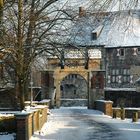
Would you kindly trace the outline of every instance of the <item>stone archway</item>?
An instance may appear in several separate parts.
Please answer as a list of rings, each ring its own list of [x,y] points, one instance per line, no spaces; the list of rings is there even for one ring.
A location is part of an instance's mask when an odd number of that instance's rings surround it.
[[[62,80],[68,75],[73,74],[77,74],[82,76],[87,82],[87,86],[88,104],[88,108],[93,108],[94,106],[94,100],[97,99],[101,99],[103,96],[103,91],[104,93],[103,87],[104,77],[102,73],[104,66],[105,63],[103,59],[104,49],[101,50],[93,47],[94,46],[87,46],[86,48],[82,47],[68,46],[70,47],[64,47],[61,51],[61,53],[59,59],[57,57],[53,56],[48,58],[47,70],[43,72],[42,79],[42,99],[47,98],[47,99],[51,97],[52,94],[53,96],[54,91],[56,91],[55,98],[55,103],[56,107],[60,107],[61,103],[61,92],[60,88]],[[54,90],[54,87],[56,87],[56,90]]]
[[[88,108],[94,108],[94,101],[96,100],[103,99],[104,97],[104,71],[97,70],[81,69],[75,69],[71,68],[67,69],[68,68],[62,69],[58,68],[54,70],[56,71],[46,71],[42,73],[42,99],[51,99],[52,94],[54,89],[54,87],[56,87],[55,104],[55,106],[59,108],[61,105],[61,91],[60,89],[62,80],[67,76],[71,74],[76,74],[82,76],[87,82],[87,99]]]
[[[87,97],[88,95],[88,80],[89,82],[88,77],[88,70],[81,69],[80,71],[80,68],[77,72],[75,69],[59,69],[54,71],[54,77],[53,75],[54,79],[54,84],[56,88],[56,106],[59,107],[61,106],[61,89],[60,91],[61,87],[61,83],[66,76],[67,78],[67,76],[72,74],[79,75],[84,78],[87,82]]]

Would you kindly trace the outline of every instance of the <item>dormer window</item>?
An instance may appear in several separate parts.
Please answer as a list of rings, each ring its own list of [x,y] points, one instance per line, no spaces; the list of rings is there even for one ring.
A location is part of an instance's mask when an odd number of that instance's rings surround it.
[[[97,40],[97,39],[100,35],[102,31],[103,27],[103,25],[98,26],[95,30],[92,31],[91,36],[92,41],[93,40]]]
[[[97,40],[97,33],[96,32],[92,32],[91,37],[92,40]]]

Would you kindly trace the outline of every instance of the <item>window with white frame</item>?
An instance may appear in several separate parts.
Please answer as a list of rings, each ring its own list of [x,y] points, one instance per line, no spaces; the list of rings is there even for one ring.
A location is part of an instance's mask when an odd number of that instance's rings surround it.
[[[116,76],[112,76],[112,82],[115,83],[116,81]]]
[[[140,47],[137,48],[137,53],[140,54]]]
[[[129,83],[130,81],[130,70],[128,69],[123,69],[122,75],[123,77],[123,82],[125,83]]]
[[[121,48],[117,49],[117,56],[119,56],[121,58],[125,56],[125,49],[124,48]]]
[[[112,69],[111,72],[111,78],[110,79],[112,83],[130,83],[130,70],[126,68],[124,69],[120,68],[122,69],[117,68],[119,69]]]
[[[111,81],[112,83],[116,83],[117,81],[117,77],[119,73],[119,69],[112,69],[111,74]]]
[[[116,69],[116,75],[119,75],[119,69]]]
[[[120,56],[123,56],[121,57],[125,56],[125,49],[121,48],[119,51]]]

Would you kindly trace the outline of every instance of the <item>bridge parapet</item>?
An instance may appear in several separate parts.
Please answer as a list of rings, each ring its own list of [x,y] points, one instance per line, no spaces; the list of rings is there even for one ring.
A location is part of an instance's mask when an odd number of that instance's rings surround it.
[[[113,111],[112,106],[113,102],[112,101],[100,100],[96,100],[95,103],[95,109],[101,111],[106,115],[112,116],[113,115]]]

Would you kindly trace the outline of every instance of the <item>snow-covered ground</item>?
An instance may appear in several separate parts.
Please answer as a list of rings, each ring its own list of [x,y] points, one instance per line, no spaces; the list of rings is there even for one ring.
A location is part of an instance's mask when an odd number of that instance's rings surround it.
[[[44,126],[41,131],[41,133],[36,132],[34,136],[30,139],[33,140],[42,140],[40,139],[47,140],[51,139],[60,140],[65,140],[67,137],[67,140],[70,140],[71,138],[74,140],[74,136],[75,138],[75,140],[88,140],[85,138],[85,134],[84,134],[86,130],[85,127],[88,129],[89,132],[89,129],[91,134],[93,130],[93,135],[94,133],[94,127],[96,130],[95,126],[88,126],[83,122],[78,120],[82,119],[77,117],[81,115],[86,117],[85,118],[81,120],[83,120],[88,117],[93,119],[93,121],[97,122],[100,124],[108,124],[106,125],[111,127],[110,128],[114,129],[114,133],[113,131],[112,134],[121,134],[121,137],[120,135],[119,140],[138,140],[140,139],[140,121],[135,123],[133,123],[131,119],[120,120],[119,118],[117,119],[113,119],[110,117],[105,115],[101,112],[96,110],[90,110],[84,107],[73,107],[69,108],[61,107],[63,108],[51,110],[52,114],[49,116],[49,120]],[[106,140],[118,140],[117,138],[107,138],[107,137],[103,139]],[[76,120],[77,121],[73,120],[73,117],[77,116]],[[95,137],[97,138],[94,139],[99,140],[97,139],[102,140],[101,136],[100,138]],[[77,127],[78,129],[74,128]],[[112,132],[107,132],[109,133],[111,133]],[[99,136],[102,135],[101,133]],[[80,123],[82,124],[77,124]],[[77,130],[80,129],[82,130]],[[69,132],[66,131],[68,130]],[[118,131],[117,133],[115,132]],[[70,135],[67,134],[69,133]]]
[[[15,138],[14,139],[15,133],[9,134],[5,133],[7,134],[0,133],[0,140],[14,140]]]
[[[119,119],[114,119],[110,117],[105,115],[101,112],[96,110],[90,110],[85,107],[62,107],[59,109],[55,109],[51,110],[51,114],[49,116],[48,122],[45,123],[41,131],[36,133],[32,136],[30,140],[51,140],[49,139],[58,140],[86,140],[90,140],[90,139],[94,140],[94,139],[98,140],[102,140],[102,134],[104,138],[104,140],[138,140],[140,139],[140,120],[134,124],[131,119],[127,119],[123,120]],[[0,140],[14,140],[14,134],[9,134],[7,135],[0,135]],[[101,134],[96,135],[98,134],[96,133],[100,133],[100,126],[103,127],[101,130]],[[90,137],[92,136],[88,137],[88,135],[92,135],[94,136],[92,138]],[[115,139],[116,136],[119,135],[118,139],[117,138]],[[96,126],[96,125],[98,125],[98,130]],[[92,121],[94,122],[92,125]],[[102,131],[103,129],[104,131],[103,133]],[[111,137],[111,138],[108,137],[112,136]],[[85,133],[88,132],[87,134]]]

